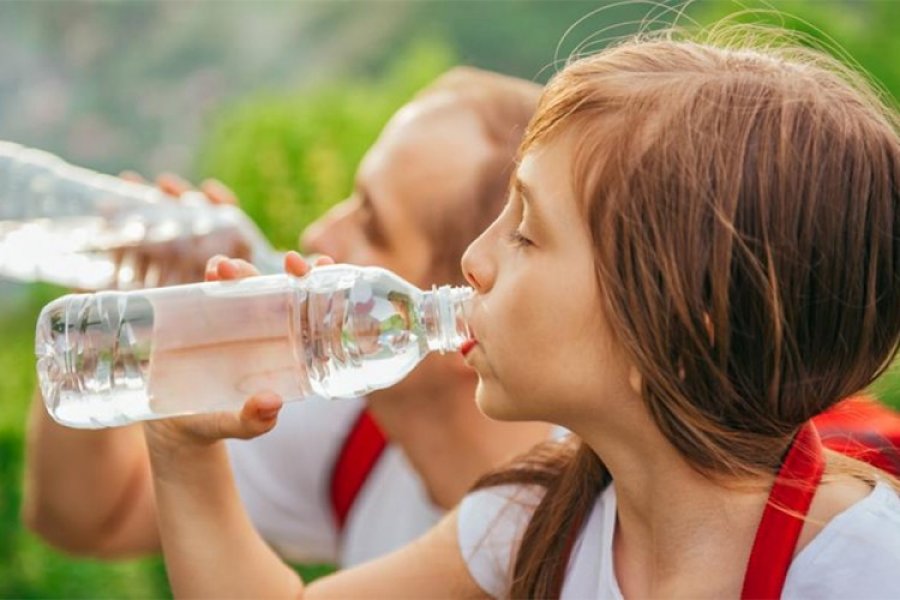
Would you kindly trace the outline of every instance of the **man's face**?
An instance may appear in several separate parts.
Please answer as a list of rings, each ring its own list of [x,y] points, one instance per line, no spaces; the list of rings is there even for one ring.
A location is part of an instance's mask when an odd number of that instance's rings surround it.
[[[435,233],[443,220],[459,218],[463,211],[471,212],[479,196],[482,175],[491,157],[491,146],[472,112],[433,98],[424,98],[410,103],[394,116],[363,160],[358,170],[353,193],[306,229],[301,236],[300,245],[303,252],[329,255],[339,262],[386,267],[422,289],[444,282],[434,266],[435,246],[442,241]],[[431,354],[407,377],[390,388],[369,394],[370,402],[382,399],[395,406],[399,397],[409,398],[414,403],[409,408],[430,406],[429,401],[455,386],[474,383],[474,378],[464,368],[458,355]],[[471,240],[464,240],[457,246],[462,248]]]
[[[443,220],[457,218],[474,210],[470,205],[477,200],[482,175],[492,150],[476,118],[469,110],[450,106],[441,98],[426,97],[408,104],[392,118],[375,144],[365,156],[358,170],[353,193],[308,227],[301,236],[300,245],[303,252],[330,255],[338,262],[383,266],[418,286],[429,287],[434,281],[434,245],[441,242],[434,234]]]

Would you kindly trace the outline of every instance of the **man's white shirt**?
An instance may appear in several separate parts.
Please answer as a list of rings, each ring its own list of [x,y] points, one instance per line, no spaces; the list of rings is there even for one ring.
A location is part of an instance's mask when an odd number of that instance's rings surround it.
[[[239,493],[252,521],[266,541],[287,560],[300,563],[333,563],[342,567],[355,565],[400,547],[424,533],[440,519],[442,511],[431,502],[421,480],[399,448],[389,444],[370,473],[349,511],[343,530],[338,530],[330,498],[330,482],[337,457],[364,404],[363,399],[337,400],[311,398],[287,404],[281,411],[278,425],[269,433],[249,441],[228,440],[228,449]]]

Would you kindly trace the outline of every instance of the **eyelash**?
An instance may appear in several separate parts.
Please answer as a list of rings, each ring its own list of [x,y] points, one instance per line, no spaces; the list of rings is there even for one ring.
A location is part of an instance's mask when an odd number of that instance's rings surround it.
[[[376,222],[375,216],[371,207],[372,206],[368,206],[364,209],[362,217],[363,223],[363,230],[366,236],[373,245],[382,247],[386,246],[386,241],[383,232],[380,227],[380,224]]]
[[[507,234],[507,240],[513,247],[522,248],[533,246],[533,242],[522,234],[520,229],[521,225],[521,220],[516,228]],[[507,209],[518,200],[518,194],[513,189],[508,200]],[[522,210],[520,206],[518,210]]]
[[[518,247],[525,247],[532,246],[533,242],[527,238],[522,235],[520,231],[517,229],[511,232],[508,236],[508,239],[511,244]]]

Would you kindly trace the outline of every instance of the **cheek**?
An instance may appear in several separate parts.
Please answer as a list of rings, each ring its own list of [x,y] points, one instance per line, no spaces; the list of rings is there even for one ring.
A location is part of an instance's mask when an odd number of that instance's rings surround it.
[[[597,397],[619,396],[629,383],[627,373],[599,316],[599,303],[589,294],[578,295],[572,291],[561,292],[557,291],[536,290],[526,301],[526,293],[516,301],[509,303],[498,317],[495,326],[502,335],[491,348],[491,373],[485,378],[479,390],[479,407],[489,416],[501,419],[532,419],[556,422],[571,420],[572,416],[597,409]]]
[[[559,378],[558,372],[565,366],[565,359],[559,356],[559,351],[566,349],[565,338],[553,323],[552,315],[547,315],[535,297],[523,292],[509,302],[495,304],[489,312],[491,336],[487,358],[488,368],[483,370],[478,396],[480,409],[488,416],[501,419],[518,418],[534,418],[535,405],[543,404],[543,399],[553,394]]]

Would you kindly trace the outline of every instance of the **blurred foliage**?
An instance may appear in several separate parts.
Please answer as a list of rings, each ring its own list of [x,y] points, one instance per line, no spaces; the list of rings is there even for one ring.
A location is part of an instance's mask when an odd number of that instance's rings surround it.
[[[745,10],[735,12],[735,0],[700,0],[691,15],[701,23],[706,25],[727,17],[729,22],[777,25],[809,37],[807,45],[826,51],[849,65],[867,72],[875,84],[895,99],[900,98],[900,37],[900,2],[892,0],[782,0],[776,3],[759,0],[744,0],[739,3]]]
[[[355,68],[334,69],[335,77],[291,84],[296,91],[263,91],[222,106],[209,116],[193,176],[217,176],[236,191],[244,207],[278,247],[295,248],[298,232],[351,189],[355,167],[392,113],[442,71],[458,61],[542,81],[552,74],[556,43],[570,24],[596,6],[598,2],[437,2],[383,3],[382,7],[403,17],[401,33],[415,30],[420,36],[398,44],[399,34],[369,53],[343,54],[358,62]],[[18,295],[0,294],[0,371],[0,396],[5,402],[0,414],[0,598],[156,598],[170,595],[159,558],[112,563],[66,557],[25,531],[19,519],[25,427],[34,380],[33,329],[39,308],[63,290],[44,285],[20,287]],[[821,31],[827,32],[895,96],[900,96],[900,36],[900,2],[878,1],[807,0],[776,3],[775,7],[796,17],[748,14],[742,20],[775,22],[799,29],[821,39]],[[656,3],[635,2],[602,11],[574,29],[560,49],[559,59],[609,22],[640,21]],[[174,49],[169,53],[158,50],[138,71],[139,53],[128,53],[129,65],[104,78],[107,86],[128,88],[127,73],[158,73],[161,81],[187,60]],[[315,30],[325,40],[336,25],[366,3],[342,1],[321,9]],[[690,16],[705,24],[736,10],[732,0],[700,0],[691,6]],[[900,375],[895,370],[874,385],[874,394],[900,408]],[[140,2],[131,7],[117,6],[140,25],[157,6]],[[346,52],[352,41],[346,27],[332,53]],[[327,71],[336,59],[330,54],[322,59]],[[764,3],[742,2],[742,6],[766,8]],[[166,4],[166,10],[176,12],[174,5]],[[303,572],[321,574],[322,568]]]
[[[417,92],[456,61],[446,45],[434,39],[421,38],[399,52],[397,61],[387,69],[386,74],[376,79],[356,78],[350,81],[333,82],[314,89],[288,93],[251,95],[235,106],[223,109],[212,122],[209,135],[200,148],[198,170],[201,176],[214,176],[230,186],[237,194],[243,207],[278,247],[296,249],[298,233],[329,207],[349,193],[357,165],[391,115]]]
[[[96,560],[74,559],[50,549],[35,536],[24,529],[19,517],[21,503],[25,432],[30,399],[35,382],[33,354],[34,326],[40,307],[62,293],[61,289],[43,285],[27,286],[25,298],[15,308],[6,303],[0,306],[0,327],[3,343],[0,353],[0,395],[5,406],[0,413],[0,598],[157,598],[169,595],[165,573],[160,558],[112,563]]]
[[[210,133],[199,154],[198,171],[215,176],[236,189],[242,204],[278,246],[294,248],[299,231],[350,190],[355,167],[394,111],[456,61],[444,42],[423,39],[405,45],[383,77],[333,82],[302,93],[251,95],[238,104],[223,109],[210,126]],[[25,437],[25,426],[35,379],[33,355],[34,325],[41,307],[65,291],[45,284],[16,287],[17,294],[0,294],[0,330],[4,344],[0,348],[0,396],[7,404],[0,418],[0,598],[158,598],[170,595],[162,561],[158,558],[113,563],[69,557],[50,548],[23,527],[20,518]],[[328,566],[297,567],[307,581],[331,571]]]

